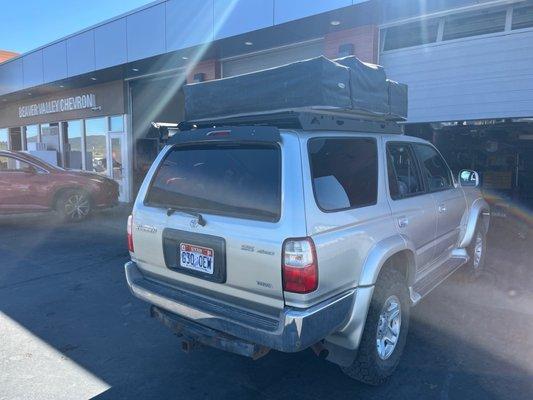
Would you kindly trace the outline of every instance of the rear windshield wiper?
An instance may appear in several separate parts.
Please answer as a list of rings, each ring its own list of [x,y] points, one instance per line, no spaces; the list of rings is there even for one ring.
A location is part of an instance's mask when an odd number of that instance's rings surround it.
[[[176,212],[180,212],[194,217],[197,218],[197,224],[201,226],[205,226],[206,222],[202,215],[199,213],[183,210],[185,209],[170,207],[168,208],[167,209],[167,216],[171,216],[172,215]]]

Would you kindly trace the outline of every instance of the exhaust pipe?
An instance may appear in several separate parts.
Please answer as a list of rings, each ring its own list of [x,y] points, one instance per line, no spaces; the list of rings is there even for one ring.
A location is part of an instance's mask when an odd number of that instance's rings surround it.
[[[321,359],[326,359],[329,354],[329,351],[325,348],[321,342],[317,342],[311,346],[311,348],[315,354],[317,356]]]

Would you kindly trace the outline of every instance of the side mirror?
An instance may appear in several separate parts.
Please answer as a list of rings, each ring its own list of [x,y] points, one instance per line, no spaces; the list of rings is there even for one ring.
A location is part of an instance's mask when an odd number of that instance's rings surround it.
[[[459,174],[459,181],[461,186],[464,187],[479,187],[480,183],[479,175],[476,171],[470,170],[461,170]]]

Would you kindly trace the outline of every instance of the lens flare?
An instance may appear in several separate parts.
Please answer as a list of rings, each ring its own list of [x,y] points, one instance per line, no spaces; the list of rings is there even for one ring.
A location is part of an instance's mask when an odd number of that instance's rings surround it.
[[[149,129],[150,125],[162,111],[173,97],[180,91],[183,85],[187,83],[187,78],[195,69],[198,64],[202,61],[204,56],[208,51],[217,35],[225,24],[232,13],[239,0],[232,0],[227,3],[224,11],[216,20],[212,31],[210,27],[205,27],[205,35],[200,42],[202,43],[194,52],[190,53],[184,70],[178,75],[171,79],[169,85],[166,89],[160,96],[157,103],[153,104],[143,120],[139,121],[140,132],[144,132],[143,128]],[[187,25],[180,25],[180,31],[187,32],[198,31],[199,26],[205,25],[205,19],[203,16],[213,12],[207,1],[196,14],[197,16],[192,18]],[[176,69],[175,60],[164,58],[155,62],[153,66],[155,71],[167,71]],[[179,121],[164,121],[167,122],[181,122]],[[140,97],[144,96],[141,92]],[[178,116],[178,109],[176,113]]]

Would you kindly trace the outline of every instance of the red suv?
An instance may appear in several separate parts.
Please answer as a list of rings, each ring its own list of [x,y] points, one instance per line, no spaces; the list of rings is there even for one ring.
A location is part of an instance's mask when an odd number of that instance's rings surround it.
[[[89,216],[92,210],[114,206],[118,201],[118,184],[113,180],[95,173],[81,171],[67,170],[54,166],[28,154],[19,152],[0,150],[0,214],[30,213],[56,210],[64,221],[80,221]]]

